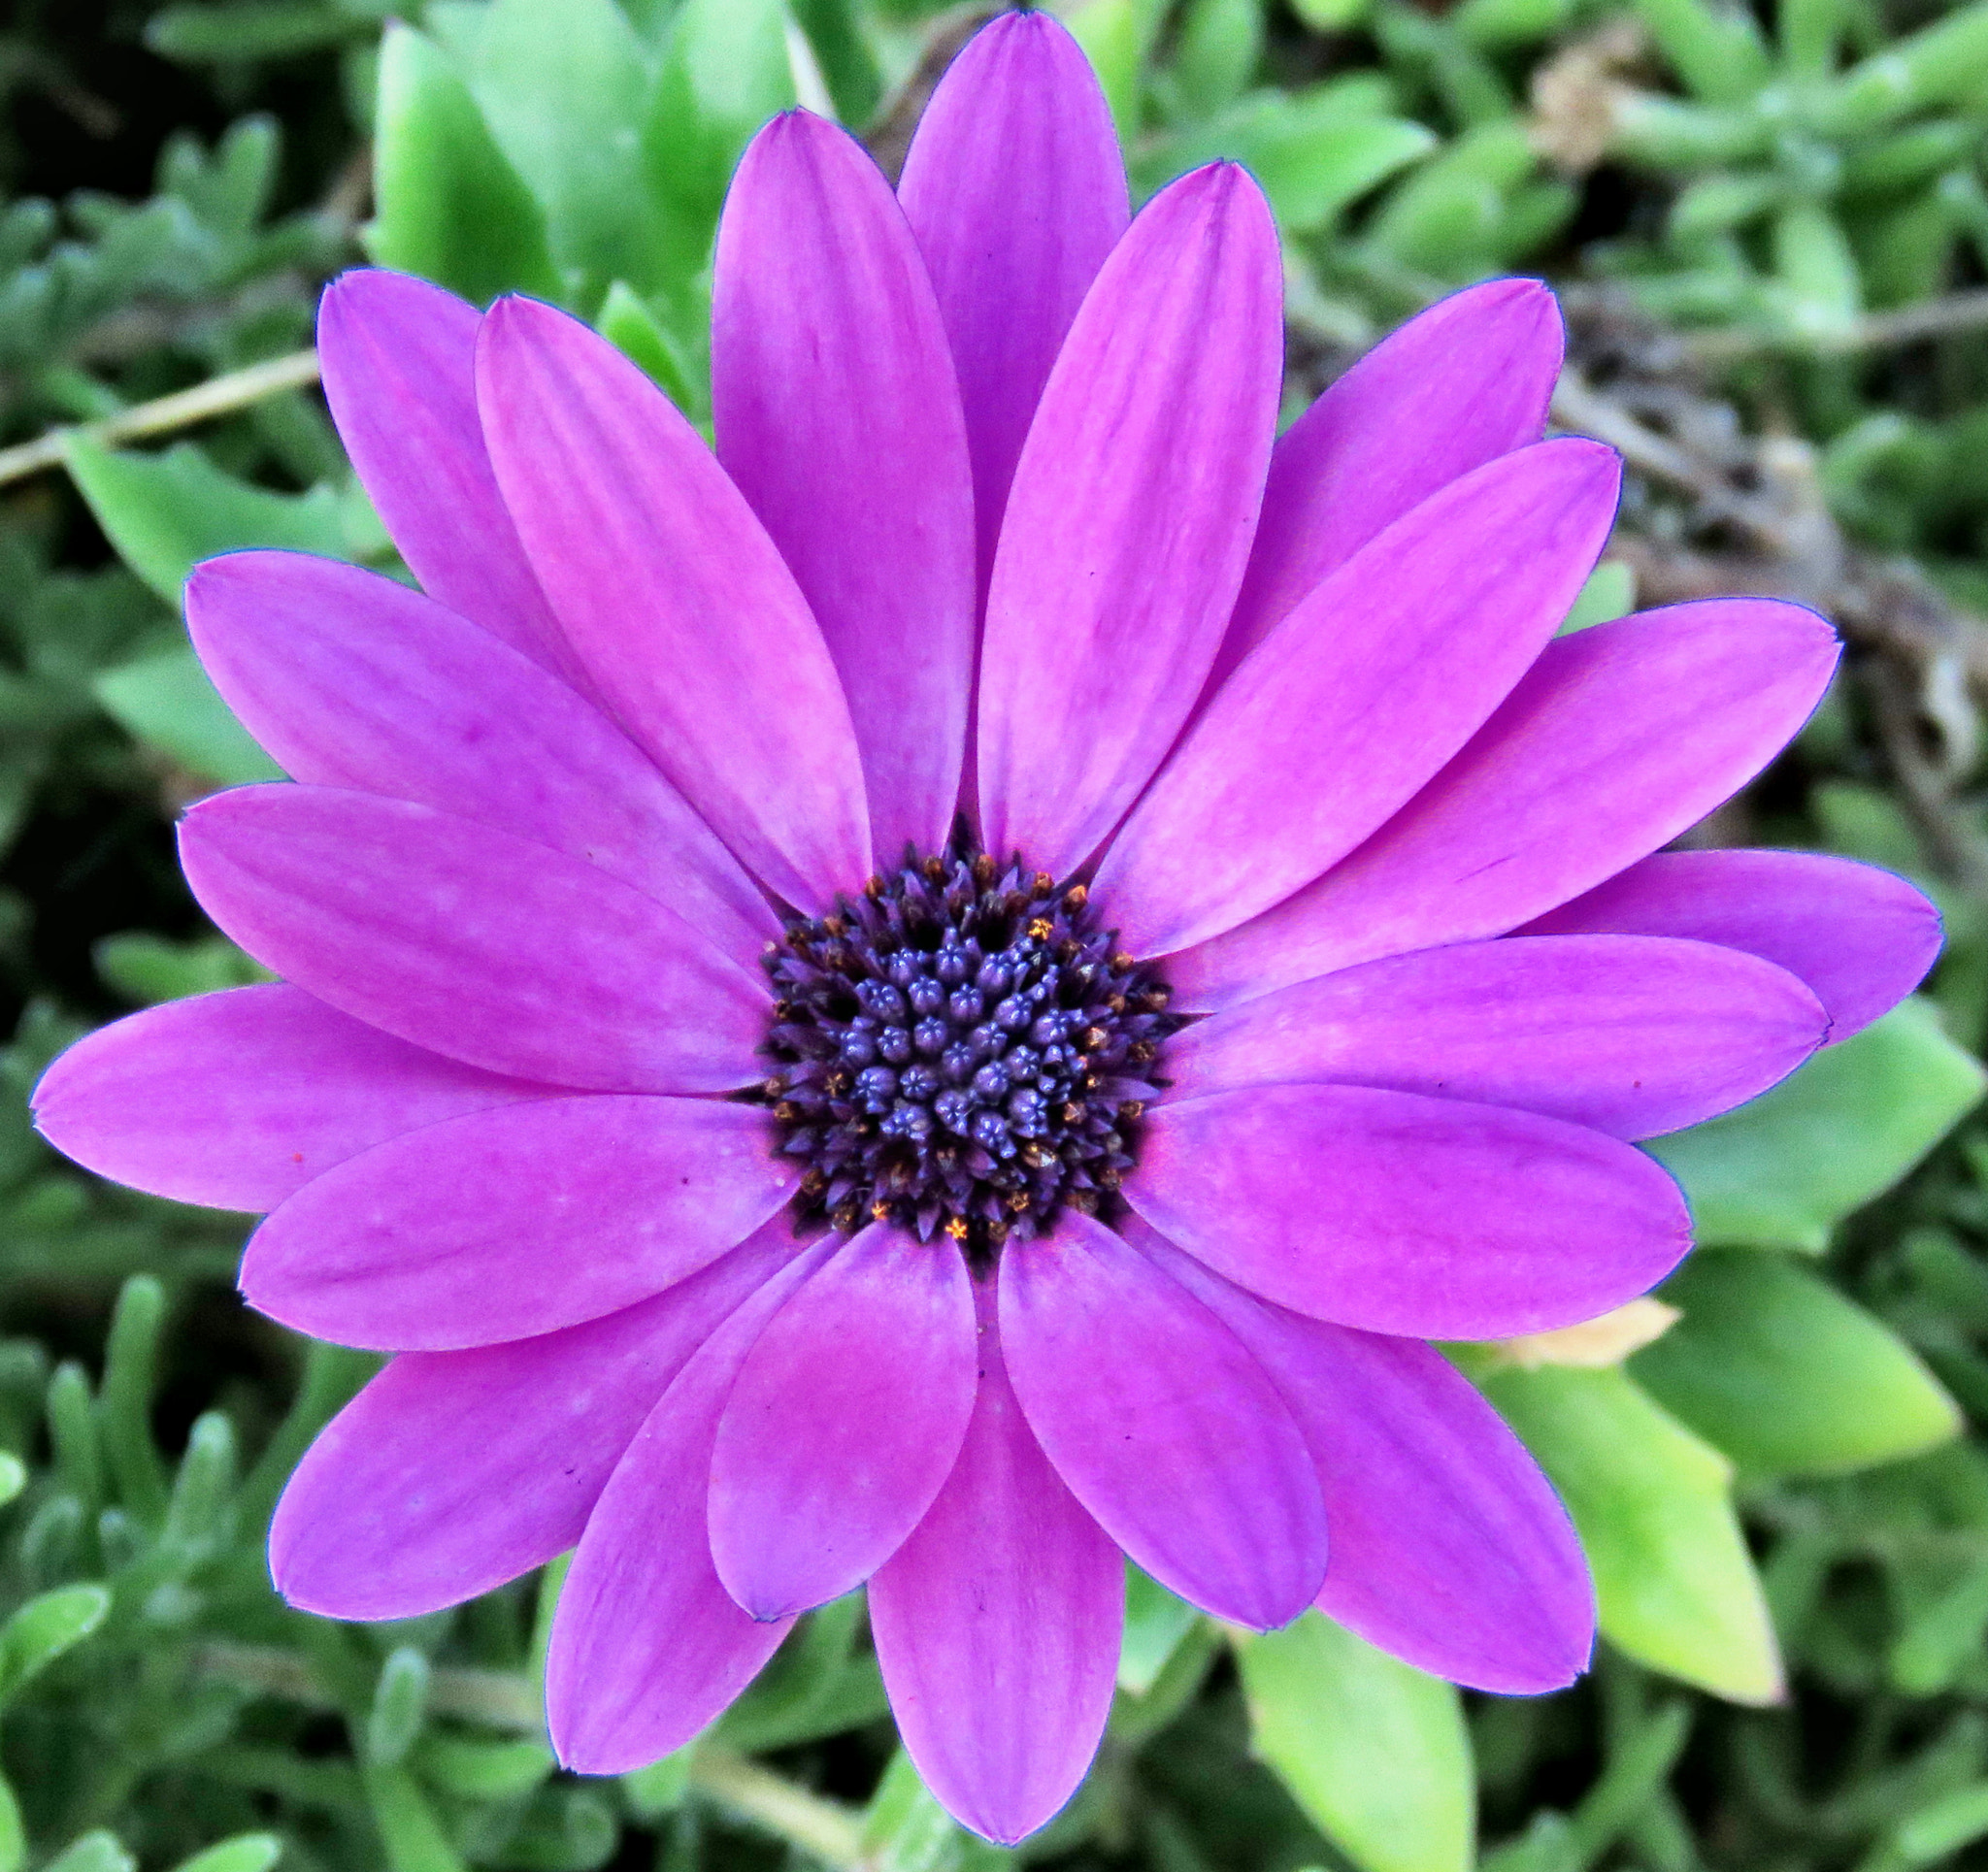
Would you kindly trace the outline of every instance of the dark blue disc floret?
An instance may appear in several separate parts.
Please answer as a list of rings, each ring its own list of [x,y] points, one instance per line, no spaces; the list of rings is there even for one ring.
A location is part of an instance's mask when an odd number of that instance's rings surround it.
[[[763,1089],[782,1132],[781,1149],[807,1162],[798,1202],[803,1214],[848,1232],[874,1220],[891,1220],[930,1240],[943,1228],[976,1261],[1046,1229],[1065,1204],[1093,1214],[1110,1205],[1135,1160],[1139,1118],[1162,1083],[1155,1068],[1161,1043],[1179,1023],[1166,1012],[1170,993],[1152,968],[1117,951],[1081,884],[1060,891],[1046,874],[1006,870],[958,840],[944,856],[916,857],[822,919],[794,918],[764,959],[778,998],[764,1054],[773,1067]]]

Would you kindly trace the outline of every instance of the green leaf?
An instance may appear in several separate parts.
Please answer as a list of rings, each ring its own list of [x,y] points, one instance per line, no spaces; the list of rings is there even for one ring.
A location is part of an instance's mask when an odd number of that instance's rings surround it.
[[[139,1005],[149,1005],[221,989],[270,981],[274,976],[220,935],[176,941],[148,931],[133,931],[102,938],[92,948],[92,959],[100,978],[123,998]]]
[[[1564,636],[1629,615],[1635,608],[1635,576],[1633,568],[1625,562],[1609,560],[1599,565],[1586,581],[1557,634]]]
[[[195,444],[183,443],[159,455],[115,452],[76,432],[64,438],[65,461],[78,487],[102,529],[126,565],[176,608],[185,580],[195,564],[215,554],[247,547],[278,547],[348,558],[337,493],[323,485],[301,495],[280,494],[246,483],[215,467]]]
[[[1233,103],[1252,79],[1262,55],[1264,35],[1263,9],[1257,0],[1192,0],[1177,28],[1169,70],[1182,109],[1194,115],[1207,115]]]
[[[0,1451],[0,1506],[7,1505],[18,1497],[25,1486],[27,1471],[20,1459],[9,1452]]]
[[[1126,1601],[1121,1652],[1116,1680],[1120,1689],[1140,1697],[1147,1694],[1181,1643],[1195,1626],[1201,1614],[1128,1561],[1126,1568]]]
[[[245,1833],[211,1847],[179,1863],[172,1872],[267,1872],[276,1865],[282,1853],[282,1842],[276,1835],[268,1833]]]
[[[422,276],[481,305],[512,289],[557,299],[561,284],[549,251],[544,212],[496,144],[461,76],[430,39],[395,21],[381,41],[374,130],[375,217],[364,232],[368,251],[379,264]]]
[[[682,347],[641,298],[622,280],[612,283],[596,321],[597,330],[652,378],[689,419],[709,427],[711,399],[700,375],[685,356]]]
[[[531,1791],[551,1775],[555,1765],[550,1750],[541,1743],[529,1740],[491,1741],[431,1732],[421,1735],[411,1758],[422,1779],[442,1790],[467,1800],[508,1799]],[[623,1777],[624,1786],[634,1777]]]
[[[78,1584],[54,1588],[17,1607],[0,1627],[0,1700],[11,1696],[59,1657],[95,1631],[108,1614],[112,1601],[109,1590],[97,1584]]]
[[[1851,1038],[1815,1056],[1789,1079],[1737,1111],[1646,1146],[1680,1182],[1691,1204],[1696,1237],[1702,1245],[1749,1245],[1821,1252],[1835,1224],[1903,1178],[1980,1098],[1987,1079],[1978,1061],[1946,1037],[1930,1004],[1915,998]]]
[[[724,194],[744,148],[764,123],[795,102],[784,15],[779,0],[685,0],[673,21],[664,57],[644,114],[641,142],[643,165],[661,214],[660,276],[653,283],[666,294],[683,331],[695,314],[695,280],[707,266]]]
[[[1766,1603],[1728,1493],[1732,1469],[1724,1458],[1655,1404],[1621,1369],[1502,1369],[1483,1379],[1483,1390],[1535,1454],[1568,1505],[1594,1574],[1602,1630],[1617,1647],[1640,1662],[1736,1701],[1764,1704],[1782,1694],[1781,1668]]]
[[[468,1872],[467,1861],[457,1852],[417,1784],[405,1768],[363,1763],[361,1775],[367,1802],[385,1848],[387,1872]]]
[[[424,1723],[430,1672],[425,1656],[411,1646],[400,1646],[388,1655],[382,1665],[366,1724],[364,1743],[366,1760],[381,1766],[395,1766],[406,1758]]]
[[[0,1872],[18,1872],[25,1865],[27,1847],[24,1825],[17,1798],[5,1777],[0,1775]]]
[[[1146,42],[1142,9],[1137,0],[1090,0],[1068,16],[1065,22],[1091,62],[1107,99],[1121,144],[1131,146],[1140,130],[1140,77]]]
[[[1853,1469],[1919,1453],[1954,1435],[1962,1426],[1958,1409],[1918,1357],[1885,1326],[1823,1280],[1780,1257],[1714,1250],[1694,1254],[1664,1290],[1663,1298],[1683,1311],[1681,1322],[1632,1359],[1630,1370],[1661,1405],[1749,1472],[1820,1474]]]
[[[1292,231],[1322,228],[1356,199],[1437,146],[1437,137],[1422,125],[1359,108],[1338,85],[1323,85],[1294,96],[1271,91],[1258,92],[1220,119],[1166,143],[1139,164],[1139,179],[1148,190],[1209,161],[1226,158],[1246,164],[1264,188],[1280,224]]]
[[[864,1872],[973,1872],[1014,1863],[1014,1856],[966,1831],[950,1817],[921,1782],[908,1755],[900,1750],[893,1757],[864,1815],[860,1857]]]
[[[160,56],[184,62],[237,64],[262,59],[288,57],[362,37],[377,29],[378,14],[369,15],[357,8],[317,4],[315,0],[263,0],[257,3],[225,7],[183,5],[169,7],[151,17],[145,30],[146,45]]]
[[[651,1824],[680,1807],[688,1791],[694,1744],[686,1745],[644,1768],[622,1774],[619,1785],[631,1812],[639,1819]]]
[[[610,0],[493,0],[477,32],[467,81],[491,135],[543,209],[554,260],[582,282],[581,299],[591,304],[615,277],[647,290],[658,284],[655,217],[644,172],[641,139],[649,77],[640,41],[628,17]]]
[[[285,777],[229,709],[190,648],[178,648],[99,674],[90,686],[103,707],[133,738],[157,747],[197,776],[225,787]]]
[[[138,1872],[138,1862],[114,1833],[100,1829],[83,1835],[44,1867],[44,1872]]]
[[[1472,1862],[1474,1826],[1474,1782],[1469,1742],[1455,1688],[1397,1661],[1313,1611],[1279,1632],[1234,1637],[1250,1720],[1253,1752],[1276,1773],[1309,1819],[1367,1872],[1461,1872]]]

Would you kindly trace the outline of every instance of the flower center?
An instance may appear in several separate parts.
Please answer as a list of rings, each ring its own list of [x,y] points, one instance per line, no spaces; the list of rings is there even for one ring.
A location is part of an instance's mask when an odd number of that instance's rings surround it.
[[[1150,968],[1118,951],[1080,885],[1059,892],[1048,874],[998,869],[961,834],[942,856],[907,855],[907,865],[822,919],[794,919],[764,959],[778,998],[764,1053],[776,1068],[763,1087],[782,1133],[781,1150],[807,1161],[797,1207],[845,1232],[886,1219],[930,1239],[942,1227],[977,1264],[989,1261],[1007,1239],[1044,1232],[1065,1204],[1091,1214],[1110,1204],[1135,1158],[1138,1121],[1159,1087],[1152,1073],[1162,1041],[1179,1023],[1166,1013],[1170,991]]]

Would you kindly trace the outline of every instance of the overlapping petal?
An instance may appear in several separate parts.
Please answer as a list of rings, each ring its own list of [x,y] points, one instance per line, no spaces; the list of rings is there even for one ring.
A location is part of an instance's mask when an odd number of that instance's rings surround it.
[[[1942,934],[1938,909],[1906,880],[1878,868],[1825,854],[1762,850],[1712,850],[1655,854],[1523,928],[1525,936],[1605,931],[1689,938],[1721,944],[1764,958],[1802,978],[1818,997],[1832,1023],[1827,1044],[1837,1044],[1889,1009],[1918,985],[1938,956]]]
[[[145,1009],[85,1036],[51,1065],[32,1095],[37,1127],[55,1148],[101,1175],[174,1200],[251,1212],[268,1211],[309,1181],[346,1160],[406,1132],[485,1108],[556,1095],[558,1088],[491,1073],[418,1047],[349,1017],[285,983],[219,991]]]
[[[1465,943],[1369,963],[1258,997],[1184,1031],[1167,1048],[1168,1098],[1178,1100],[1256,1085],[1329,1082],[1385,1088],[1543,1113],[1628,1139],[1653,1136],[1726,1111],[1780,1080],[1821,1043],[1829,1022],[1816,997],[1785,969],[1709,942],[1663,937],[1599,935]]]
[[[1207,1010],[1375,957],[1505,933],[1587,890],[1673,838],[1752,777],[1800,727],[1828,686],[1840,648],[1828,623],[1802,608],[1774,600],[1735,599],[1687,604],[1595,627],[1552,642],[1481,731],[1408,805],[1343,862],[1272,910],[1170,961],[1168,972],[1182,1007]]]
[[[1621,470],[1612,450],[1565,438],[1504,456],[1443,488],[1379,536],[1303,600],[1222,687],[1114,839],[1096,875],[1126,945],[1137,954],[1164,954],[1217,935],[1279,902],[1347,853],[1408,799],[1484,722],[1549,640],[1584,581],[1612,526]]]
[[[1165,1236],[1252,1293],[1310,1316],[1377,1332],[1444,1339],[1501,1338],[1585,1321],[1649,1290],[1690,1248],[1689,1216],[1675,1183],[1642,1152],[1594,1131],[1533,1113],[1401,1092],[1334,1085],[1271,1085],[1164,1104],[1148,1114],[1138,1172],[1125,1186],[1131,1206]]]
[[[958,388],[940,310],[911,229],[872,158],[845,131],[800,111],[774,120],[748,148],[728,194],[715,250],[712,334],[712,406],[718,459],[751,506],[808,600],[841,676],[862,756],[877,868],[900,862],[906,845],[938,850],[949,833],[962,776],[976,629],[974,491]]]
[[[384,1350],[452,1350],[544,1333],[626,1307],[704,1267],[748,1235],[781,1205],[799,1173],[792,1160],[777,1155],[772,1120],[758,1107],[709,1100],[594,1095],[530,1100],[452,1119],[374,1148],[311,1182],[271,1214],[245,1249],[240,1286],[253,1306],[296,1330],[337,1342]]]
[[[533,301],[504,299],[486,315],[478,345],[479,403],[493,466],[507,505],[568,639],[618,718],[700,814],[765,884],[795,904],[817,910],[870,874],[869,834],[861,767],[847,706],[832,660],[799,589],[756,518],[691,426],[640,369],[577,320]]]
[[[1454,293],[1403,325],[1339,378],[1276,442],[1245,578],[1212,674],[1218,683],[1309,592],[1382,531],[1450,482],[1503,454],[1540,441],[1562,361],[1564,330],[1552,292],[1534,279],[1496,279]]]
[[[1123,1237],[1081,1214],[1067,1210],[1047,1235],[1005,1251],[999,1270],[1000,1333],[1007,1369],[1031,1429],[1069,1489],[1117,1544],[1153,1577],[1212,1614],[1259,1630],[1288,1624],[1311,1602],[1325,1574],[1327,1528],[1317,1482],[1302,1433],[1268,1375],[1225,1325]]]
[[[219,926],[259,961],[338,1008],[402,1038],[497,1072],[601,1091],[720,1092],[748,1082],[769,1002],[761,985],[676,914],[593,866],[493,828],[406,803],[334,789],[277,784],[220,793],[194,805],[181,826],[182,864],[197,899]]]
[[[475,398],[475,350],[480,316],[473,306],[441,288],[408,275],[362,269],[345,273],[327,287],[319,308],[317,341],[325,396],[355,472],[407,563],[432,598],[488,630],[547,669],[576,680],[580,667],[546,601],[492,476]]]
[[[741,965],[751,968],[779,924],[738,862],[653,767],[597,708],[502,642],[407,587],[354,566],[296,553],[254,550],[209,560],[196,570],[186,590],[187,625],[204,665],[234,711],[293,778],[302,782],[377,793],[490,824],[584,859],[677,910]]]
[[[1133,1238],[1227,1322],[1270,1372],[1305,1431],[1324,1489],[1333,1552],[1318,1607],[1371,1642],[1424,1670],[1480,1690],[1524,1695],[1561,1688],[1586,1667],[1593,1644],[1596,1603],[1584,1558],[1570,1518],[1529,1453],[1469,1382],[1429,1346],[1328,1325],[1254,1299],[1133,1221]]]
[[[1044,1824],[1071,1796],[1093,1757],[1110,1709],[1122,1625],[1124,1569],[1120,1552],[1064,1486],[1029,1428],[1006,1374],[993,1286],[980,1282],[975,1289],[978,1325],[978,1386],[971,1422],[951,1473],[918,1527],[869,1584],[868,1602],[878,1657],[899,1730],[921,1777],[951,1813],[987,1838],[1010,1844]]]
[[[989,573],[1014,468],[1050,369],[1081,301],[1128,222],[1126,178],[1109,107],[1085,53],[1052,14],[1030,11],[1007,14],[989,23],[956,57],[926,106],[905,163],[898,195],[925,260],[955,362],[972,461],[981,585]]]
[[[834,1251],[830,1242],[799,1251],[739,1306],[679,1372],[625,1452],[589,1518],[561,1593],[546,1664],[547,1718],[553,1746],[564,1764],[583,1773],[620,1773],[652,1763],[692,1738],[749,1683],[791,1626],[792,1620],[755,1621],[727,1594],[712,1565],[706,1528],[707,1486],[716,1427],[742,1362],[781,1302]]]
[[[576,1545],[614,1464],[679,1370],[737,1305],[793,1257],[785,1224],[778,1222],[708,1268],[648,1300],[595,1321],[539,1337],[464,1351],[405,1354],[393,1360],[322,1431],[292,1475],[271,1524],[269,1563],[277,1588],[292,1605],[348,1621],[409,1618],[462,1602],[544,1563]]]
[[[1191,708],[1235,599],[1257,512],[1276,417],[1281,364],[1280,272],[1275,231],[1260,191],[1239,168],[1222,164],[1180,180],[1150,203],[1109,257],[1077,314],[1045,387],[1013,477],[989,586],[980,683],[977,781],[988,850],[1027,852],[1030,863],[1060,878],[1088,857],[1153,772]]]
[[[775,1315],[744,1361],[716,1431],[710,1489],[711,1550],[719,1576],[740,1604],[757,1619],[778,1619],[850,1592],[880,1565],[922,1520],[954,1464],[973,1409],[977,1380],[973,1289],[963,1258],[946,1243],[936,1248],[890,1225],[873,1224],[843,1246]]]

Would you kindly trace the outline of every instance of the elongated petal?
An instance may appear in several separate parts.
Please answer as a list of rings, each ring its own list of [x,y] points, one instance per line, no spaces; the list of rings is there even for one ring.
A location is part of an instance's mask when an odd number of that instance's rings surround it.
[[[1043,1453],[1014,1398],[1000,1349],[997,1307],[991,1283],[975,1287],[978,1323],[978,1386],[970,1426],[949,1478],[915,1531],[870,1582],[868,1601],[878,1658],[900,1732],[924,1783],[964,1825],[1006,1845],[1039,1828],[1069,1799],[1091,1762],[1110,1712],[1122,1627],[1124,1568],[1119,1551],[1070,1493]]]
[[[1596,1132],[1527,1112],[1377,1089],[1311,1085],[1259,1087],[1163,1105],[1148,1114],[1137,1177],[1127,1178],[1127,1199],[1159,1232],[1251,1292],[1306,1314],[1375,1331],[1434,1338],[1482,1339],[1547,1330],[1594,1317],[1652,1288],[1690,1248],[1689,1217],[1675,1184],[1648,1156]]]
[[[1803,978],[1820,1000],[1832,1022],[1827,1044],[1839,1043],[1888,1010],[1918,985],[1937,958],[1942,936],[1936,906],[1905,879],[1879,868],[1823,854],[1756,849],[1658,853],[1523,928],[1523,936],[1603,931],[1695,938],[1756,954]]]
[[[1506,933],[1584,891],[1676,837],[1752,777],[1800,727],[1828,686],[1840,648],[1827,622],[1800,607],[1775,601],[1738,599],[1684,605],[1596,627],[1554,641],[1467,747],[1391,821],[1333,870],[1252,922],[1175,957],[1167,970],[1181,1006],[1206,1010],[1377,956]]]
[[[792,1258],[791,1234],[781,1220],[707,1269],[664,1293],[610,1316],[540,1337],[464,1351],[405,1354],[393,1360],[319,1435],[290,1479],[270,1527],[270,1564],[277,1587],[292,1606],[349,1621],[411,1618],[464,1601],[546,1562],[576,1545],[610,1474],[647,1414],[698,1347],[746,1297]]]
[[[390,1350],[447,1350],[548,1332],[626,1307],[704,1267],[762,1225],[781,1205],[795,1179],[793,1160],[779,1156],[771,1119],[755,1107],[704,1100],[599,1095],[540,1100],[454,1119],[377,1147],[315,1180],[278,1208],[252,1236],[244,1255],[240,1287],[251,1305],[300,1331],[345,1344]]]
[[[1612,524],[1621,470],[1612,450],[1566,438],[1508,455],[1448,485],[1375,540],[1300,604],[1222,688],[1113,841],[1095,881],[1131,951],[1158,955],[1208,938],[1276,903],[1351,850],[1409,798],[1480,727],[1551,638],[1591,569]]]
[[[697,1734],[749,1683],[791,1626],[792,1620],[754,1621],[726,1593],[712,1563],[706,1522],[707,1485],[717,1424],[741,1364],[766,1322],[832,1249],[828,1244],[798,1252],[725,1321],[677,1376],[636,1434],[591,1514],[561,1593],[546,1666],[546,1712],[553,1747],[564,1764],[582,1773],[621,1773],[655,1761]]]
[[[677,910],[735,960],[750,968],[779,924],[738,863],[655,769],[598,709],[505,644],[420,595],[363,569],[297,553],[259,551],[227,555],[197,567],[185,593],[188,628],[205,666],[230,706],[292,777],[302,782],[382,794],[503,828],[591,862]]]
[[[845,130],[798,111],[768,124],[746,153],[727,199],[715,252],[712,314],[712,403],[718,456],[792,571],[836,662],[861,751],[877,867],[901,864],[907,843],[928,852],[944,844],[959,797],[973,668],[976,603],[973,486],[960,398],[939,308],[912,234],[874,160]]]
[[[1271,1373],[1307,1435],[1324,1491],[1333,1549],[1319,1608],[1374,1644],[1424,1670],[1475,1689],[1519,1695],[1562,1688],[1588,1665],[1595,1628],[1594,1593],[1578,1539],[1564,1508],[1528,1452],[1477,1392],[1433,1347],[1340,1328],[1255,1300],[1133,1221],[1133,1237],[1225,1321]]]
[[[477,407],[474,356],[480,315],[472,305],[424,280],[381,270],[355,270],[331,282],[319,306],[317,340],[325,396],[357,476],[407,563],[432,598],[494,634],[547,669],[572,678],[580,670],[531,568],[492,475]]]
[[[790,572],[697,434],[643,372],[577,320],[533,301],[505,299],[485,317],[478,352],[479,402],[494,468],[508,507],[566,634],[614,713],[702,816],[762,881],[792,903],[817,910],[869,874],[869,842],[861,769],[846,703],[826,646]]]
[[[1118,1235],[1079,1213],[1067,1212],[1049,1235],[1006,1251],[999,1265],[1000,1330],[1009,1373],[1032,1431],[1073,1494],[1121,1548],[1157,1580],[1214,1615],[1259,1630],[1289,1623],[1313,1600],[1326,1570],[1326,1523],[1315,1475],[1302,1434],[1270,1378],[1232,1332],[1172,1278]]]
[[[783,1617],[851,1592],[895,1552],[928,1510],[953,1464],[973,1408],[976,1370],[973,1297],[965,1264],[947,1240],[935,1247],[880,1223],[854,1236],[774,1317],[744,1363],[717,1429],[710,1490],[711,1547],[718,1574],[741,1606],[760,1620]]]
[[[721,1091],[749,1082],[768,1002],[758,984],[673,912],[598,869],[542,845],[415,805],[325,788],[269,784],[215,795],[192,807],[180,828],[182,864],[193,892],[215,922],[261,962],[336,1007],[410,1041],[499,1072],[605,1091]]]
[[[949,67],[923,113],[900,178],[899,198],[925,259],[955,361],[972,459],[981,583],[989,572],[1014,468],[1050,369],[1083,297],[1128,222],[1127,187],[1116,134],[1102,89],[1081,49],[1052,14],[1033,11],[1003,15],[976,35]]]
[[[1015,473],[990,583],[980,688],[978,780],[988,847],[1061,877],[1090,854],[1151,774],[1194,704],[1234,600],[1261,497],[1281,373],[1280,272],[1275,231],[1261,194],[1241,169],[1223,164],[1182,179],[1150,203],[1106,262],[1059,354]]]
[[[1245,579],[1213,673],[1218,682],[1314,587],[1381,531],[1451,481],[1510,450],[1540,441],[1561,364],[1565,335],[1551,291],[1533,279],[1497,279],[1455,293],[1408,322],[1340,377],[1276,443]]]
[[[1169,1099],[1188,1099],[1252,1085],[1333,1082],[1393,1089],[1542,1113],[1628,1139],[1657,1135],[1728,1110],[1784,1077],[1819,1045],[1828,1025],[1822,1005],[1795,975],[1757,958],[1706,942],[1644,936],[1574,936],[1462,944],[1377,961],[1265,995],[1191,1027],[1168,1044]]]
[[[484,1108],[556,1095],[557,1088],[493,1074],[414,1046],[344,1014],[284,983],[221,991],[149,1008],[88,1035],[50,1066],[32,1097],[37,1126],[55,1148],[101,1175],[171,1199],[248,1212],[266,1211],[337,1164],[403,1133]]]

